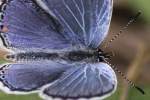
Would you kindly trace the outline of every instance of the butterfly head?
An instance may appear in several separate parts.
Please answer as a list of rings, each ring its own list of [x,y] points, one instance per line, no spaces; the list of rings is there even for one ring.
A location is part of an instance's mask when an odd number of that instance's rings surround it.
[[[96,50],[96,55],[98,62],[107,62],[107,60],[109,60],[115,55],[111,52],[112,53],[106,52],[105,52],[101,49],[100,48]]]

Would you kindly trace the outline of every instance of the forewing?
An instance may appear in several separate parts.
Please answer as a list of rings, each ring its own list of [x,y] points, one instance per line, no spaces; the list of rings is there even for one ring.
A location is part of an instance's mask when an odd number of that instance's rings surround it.
[[[3,20],[2,21],[3,25],[8,28],[7,32],[5,32],[1,33],[1,37],[2,37],[7,47],[10,47],[17,48],[25,50],[26,48],[31,49],[31,48],[48,49],[61,49],[66,48],[71,46],[70,43],[66,37],[61,33],[62,29],[58,22],[51,16],[39,7],[35,1],[33,0],[4,0],[5,2],[7,1],[7,5],[5,10],[3,10],[4,16]]]
[[[82,45],[87,47],[96,48],[99,46],[106,36],[107,35],[110,22],[112,13],[112,0],[35,0],[40,6],[52,15],[55,16],[63,27],[65,32],[72,41],[76,44],[82,44]],[[48,8],[50,9],[45,9]]]
[[[98,97],[103,98],[113,93],[116,88],[117,83],[116,76],[114,72],[110,67],[110,66],[105,63],[101,63],[97,64],[78,64],[74,65],[74,67],[65,71],[61,77],[56,81],[47,86],[43,91],[43,97],[50,97],[67,99],[71,99],[86,98]]]
[[[61,74],[69,67],[66,65],[54,62],[48,61],[50,62],[28,63],[30,64],[9,64],[4,66],[0,68],[0,82],[4,85],[0,87],[0,88],[6,92],[10,92],[12,93],[16,91],[21,92],[29,92],[34,91],[39,89],[44,85],[45,85],[54,81],[61,76]],[[7,89],[8,87],[10,91],[5,90],[5,86]]]

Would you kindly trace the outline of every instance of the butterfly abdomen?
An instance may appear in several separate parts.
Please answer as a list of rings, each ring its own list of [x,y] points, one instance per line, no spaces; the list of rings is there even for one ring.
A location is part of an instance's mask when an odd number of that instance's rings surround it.
[[[37,52],[29,52],[25,53],[19,53],[8,55],[7,54],[6,59],[19,62],[21,61],[25,62],[28,61],[26,62],[30,61],[34,61],[49,60],[53,60],[57,58],[58,58],[58,54],[56,53],[51,53]]]
[[[67,51],[63,52],[54,52],[56,53],[52,52],[27,52],[12,54],[6,55],[6,59],[9,60],[17,62],[27,62],[42,61],[47,61],[49,60],[61,62],[62,61],[71,62],[69,63],[74,62],[82,62],[93,63],[97,62],[97,55],[96,51],[84,51],[78,50],[80,51],[71,51],[65,52]]]

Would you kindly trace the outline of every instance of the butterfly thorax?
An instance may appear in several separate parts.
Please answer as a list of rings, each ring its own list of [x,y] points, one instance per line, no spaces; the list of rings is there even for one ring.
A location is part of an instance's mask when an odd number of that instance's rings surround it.
[[[69,63],[74,62],[85,62],[90,63],[101,62],[105,61],[106,58],[104,53],[102,51],[96,50],[90,50],[88,51],[80,50],[78,51],[71,51],[65,52],[67,51],[63,52],[64,51],[60,52],[40,52],[42,51],[38,52],[21,52],[13,54],[10,54],[6,56],[6,59],[17,62],[27,62],[42,61],[46,61],[50,60],[55,61],[62,61],[71,62]]]

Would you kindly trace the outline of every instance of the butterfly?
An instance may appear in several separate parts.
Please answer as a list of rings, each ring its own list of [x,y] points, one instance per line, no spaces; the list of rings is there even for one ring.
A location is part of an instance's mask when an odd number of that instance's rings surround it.
[[[55,98],[68,99],[73,99],[75,100],[83,98],[86,99],[91,99],[96,98],[103,99],[109,96],[115,92],[117,85],[117,80],[116,75],[110,65],[105,62],[106,58],[102,51],[99,47],[105,38],[107,36],[111,19],[112,14],[113,0],[3,0],[1,8],[2,23],[0,36],[4,46],[7,50],[12,51],[6,55],[6,59],[12,61],[12,62],[1,65],[0,70],[0,81],[1,85],[0,87],[4,92],[14,94],[20,94],[39,93],[40,96],[45,99]]]

